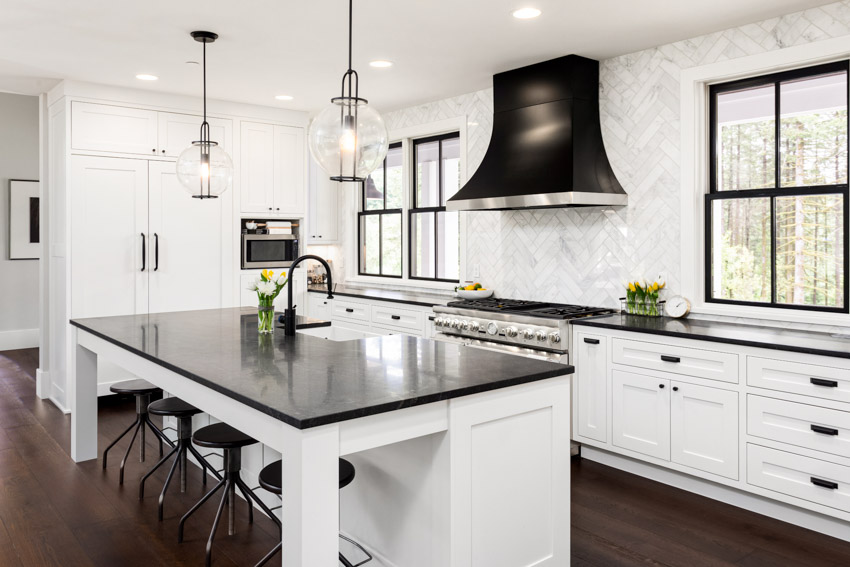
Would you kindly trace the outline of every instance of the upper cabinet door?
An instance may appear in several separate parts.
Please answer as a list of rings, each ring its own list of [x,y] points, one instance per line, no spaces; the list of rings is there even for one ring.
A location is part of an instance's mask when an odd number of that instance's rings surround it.
[[[87,156],[71,156],[70,161],[70,192],[68,196],[71,239],[72,303],[70,307],[71,317],[92,317],[126,315],[147,312],[147,286],[151,255],[151,244],[148,235],[148,165],[146,160]]]
[[[669,380],[649,376],[614,370],[612,384],[612,401],[613,445],[664,460],[670,460],[670,384]]]
[[[225,295],[226,282],[232,280],[231,255],[231,209],[226,198],[212,199],[194,199],[178,181],[173,162],[152,162],[149,166],[150,219],[149,238],[149,282],[150,312],[159,312],[219,308],[225,305]]]
[[[276,160],[275,143],[275,129],[273,125],[248,122],[242,122],[240,131],[241,135],[240,148],[240,168],[241,212],[246,213],[273,213],[275,205],[275,164]]]
[[[328,176],[314,160],[310,159],[309,182],[309,201],[307,242],[317,244],[336,242],[339,238],[338,216],[339,196],[344,189],[359,191],[359,187],[345,187],[339,182],[331,181]]]
[[[274,213],[293,215],[303,217],[306,209],[305,202],[305,148],[304,129],[295,127],[274,126],[274,150],[275,154],[274,167],[275,188],[274,199]]]
[[[157,112],[126,107],[80,102],[74,101],[72,105],[71,144],[73,150],[83,150],[152,156],[157,154]]]
[[[194,141],[200,140],[200,129],[203,118],[195,115],[158,112],[158,155],[175,158]],[[222,148],[230,153],[232,148],[232,121],[227,119],[209,118],[211,140],[217,142]]]

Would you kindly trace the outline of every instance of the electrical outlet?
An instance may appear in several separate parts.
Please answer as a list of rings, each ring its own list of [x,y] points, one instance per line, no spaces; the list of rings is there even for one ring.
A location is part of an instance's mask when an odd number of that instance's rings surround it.
[[[657,277],[655,281],[659,282],[657,283],[662,283],[666,282],[666,276],[665,272],[661,271],[662,272],[659,272]]]
[[[480,276],[480,265],[476,263],[472,265],[471,272],[471,277],[475,278],[479,278]]]

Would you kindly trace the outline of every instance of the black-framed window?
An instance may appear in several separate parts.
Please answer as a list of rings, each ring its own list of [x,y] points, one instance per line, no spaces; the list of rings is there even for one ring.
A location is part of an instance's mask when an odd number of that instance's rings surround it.
[[[844,61],[710,86],[710,159],[709,192],[705,197],[705,279],[706,301],[711,302],[848,313],[848,302],[848,183],[848,61]]]
[[[458,212],[446,212],[445,202],[456,193],[460,186],[460,136],[458,132],[413,140],[413,177],[411,203],[409,214],[409,277],[413,279],[452,282],[459,282],[459,237]]]
[[[359,274],[364,275],[402,278],[402,254],[403,168],[403,155],[402,144],[398,142],[390,145],[385,161],[361,185],[361,199],[358,223]]]

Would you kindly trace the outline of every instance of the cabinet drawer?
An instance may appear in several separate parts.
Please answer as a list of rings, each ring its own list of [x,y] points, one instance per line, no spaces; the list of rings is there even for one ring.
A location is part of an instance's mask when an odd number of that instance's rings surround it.
[[[615,338],[613,342],[613,362],[638,367],[734,383],[738,383],[738,358],[737,354],[691,348]]]
[[[309,316],[318,319],[330,320],[332,317],[331,309],[333,300],[327,298],[325,294],[308,293],[308,300]]]
[[[747,430],[749,435],[760,437],[845,457],[850,454],[850,413],[804,404],[752,395],[748,395],[748,423]]]
[[[338,299],[334,299],[332,306],[332,319],[340,318],[368,322],[370,321],[370,305],[346,301]]]
[[[760,487],[814,503],[844,511],[850,511],[850,467],[798,455],[791,453],[749,444],[747,448],[748,474],[748,483]]]
[[[391,306],[381,306],[373,305],[371,311],[371,319],[372,323],[383,326],[397,327],[411,330],[421,334],[424,322],[424,312],[402,309]]]
[[[752,386],[844,402],[850,402],[850,371],[841,369],[788,361],[761,358],[749,356],[747,360],[747,383]]]

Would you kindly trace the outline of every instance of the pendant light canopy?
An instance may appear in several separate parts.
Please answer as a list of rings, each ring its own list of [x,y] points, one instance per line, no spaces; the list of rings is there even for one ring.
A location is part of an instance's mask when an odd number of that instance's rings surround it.
[[[219,36],[215,33],[204,31],[195,31],[190,34],[195,40],[203,44],[203,120],[200,130],[200,139],[194,142],[179,155],[176,167],[178,178],[182,185],[191,193],[194,198],[205,199],[216,198],[231,186],[233,175],[233,165],[230,156],[214,141],[210,140],[210,127],[207,120],[206,79],[206,44],[214,42]]]
[[[312,156],[329,175],[331,180],[347,182],[362,182],[383,162],[388,150],[388,134],[384,121],[378,112],[368,105],[368,100],[359,97],[359,78],[357,73],[352,67],[352,30],[353,0],[349,0],[349,46],[348,69],[342,79],[341,95],[332,99],[330,104],[311,122],[309,130],[309,146]]]

